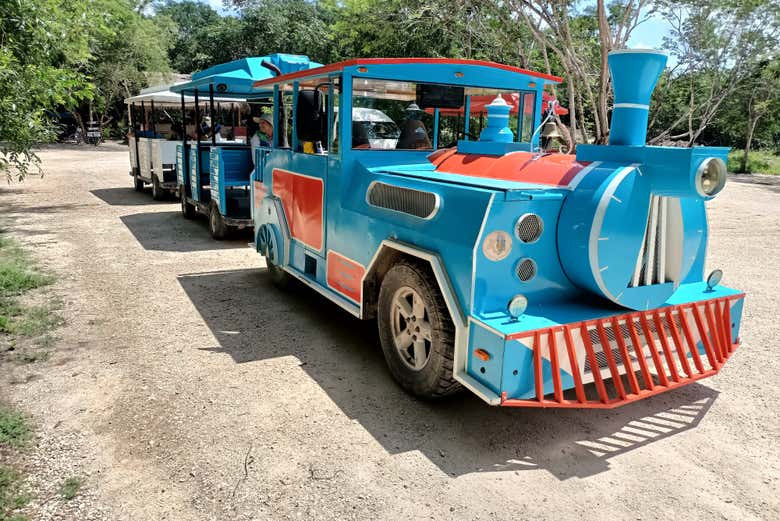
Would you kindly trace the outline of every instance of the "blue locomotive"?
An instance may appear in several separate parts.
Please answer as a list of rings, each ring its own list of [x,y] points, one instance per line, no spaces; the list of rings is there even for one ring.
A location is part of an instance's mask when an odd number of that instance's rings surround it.
[[[490,62],[444,59],[359,59],[275,75],[254,82],[253,97],[273,106],[273,139],[253,150],[252,202],[257,251],[264,255],[271,275],[279,285],[296,278],[362,320],[376,317],[383,351],[393,377],[408,391],[425,399],[447,395],[464,386],[492,405],[551,407],[614,407],[716,374],[738,345],[743,293],[720,285],[720,271],[704,276],[707,229],[705,202],[719,194],[726,180],[726,148],[674,148],[645,146],[649,98],[667,60],[661,52],[613,51],[608,59],[616,92],[609,146],[579,145],[576,156],[539,152],[539,131],[548,108],[543,101],[544,86],[560,78]]]

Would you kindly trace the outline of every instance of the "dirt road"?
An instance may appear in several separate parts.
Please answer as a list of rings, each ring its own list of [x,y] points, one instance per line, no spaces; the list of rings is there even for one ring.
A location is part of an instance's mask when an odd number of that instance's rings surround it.
[[[63,296],[65,324],[53,356],[46,362],[1,368],[0,394],[34,415],[46,466],[64,466],[85,476],[85,493],[78,503],[33,501],[36,519],[177,520],[368,519],[729,519],[780,519],[780,414],[776,399],[780,392],[780,340],[776,319],[779,300],[780,187],[733,181],[711,205],[710,266],[724,268],[724,283],[748,292],[741,347],[719,376],[615,411],[509,410],[489,407],[468,393],[434,405],[413,400],[395,385],[386,371],[372,323],[361,323],[308,290],[281,293],[271,285],[262,258],[247,247],[248,237],[222,243],[210,240],[205,221],[184,221],[175,202],[159,203],[132,190],[125,147],[109,144],[99,147],[55,147],[42,151],[46,178],[0,188],[0,223],[60,277],[55,289]],[[36,477],[43,488],[51,478]]]

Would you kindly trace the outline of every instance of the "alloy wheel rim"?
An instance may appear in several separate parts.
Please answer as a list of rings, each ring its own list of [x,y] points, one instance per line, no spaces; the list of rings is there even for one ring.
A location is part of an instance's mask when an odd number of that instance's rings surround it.
[[[428,311],[422,298],[417,291],[409,287],[400,287],[393,296],[391,307],[391,316],[393,340],[394,345],[399,354],[402,361],[408,368],[414,371],[421,371],[429,362],[432,349],[432,331]]]

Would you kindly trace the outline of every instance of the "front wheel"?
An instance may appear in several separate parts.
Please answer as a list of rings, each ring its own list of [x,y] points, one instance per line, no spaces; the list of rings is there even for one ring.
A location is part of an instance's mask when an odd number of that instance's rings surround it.
[[[209,231],[213,239],[218,240],[222,240],[226,238],[228,234],[228,227],[216,204],[212,204],[210,207],[209,218]]]
[[[442,295],[429,268],[422,263],[411,261],[401,261],[388,271],[381,285],[378,304],[378,324],[380,340],[384,355],[392,375],[403,388],[415,396],[426,399],[438,398],[457,392],[461,387],[453,378],[454,340],[454,327]]]
[[[142,179],[138,176],[136,176],[138,175],[134,176],[134,189],[139,192],[142,192],[144,189],[144,183]]]

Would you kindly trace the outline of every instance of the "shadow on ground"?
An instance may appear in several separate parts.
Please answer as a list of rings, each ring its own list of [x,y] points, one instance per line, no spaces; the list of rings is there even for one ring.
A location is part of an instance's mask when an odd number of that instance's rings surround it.
[[[146,250],[180,252],[186,252],[243,248],[247,248],[253,237],[251,229],[239,230],[232,234],[228,240],[218,241],[211,238],[205,217],[188,220],[183,217],[180,211],[142,213],[120,216],[121,220]]]
[[[273,286],[265,268],[182,275],[178,280],[220,344],[208,351],[229,354],[237,364],[291,355],[300,360],[302,367],[348,417],[357,421],[391,454],[418,450],[448,475],[456,476],[475,472],[544,469],[561,480],[594,475],[609,470],[610,458],[696,427],[717,397],[717,392],[699,383],[613,410],[559,410],[492,408],[467,392],[434,404],[419,401],[402,392],[387,373],[373,322],[361,322],[312,291],[298,286],[284,293]]]
[[[742,184],[750,184],[776,193],[780,193],[780,176],[774,175],[752,174],[732,174],[728,176],[728,181],[735,182]]]
[[[156,201],[152,199],[150,188],[146,188],[143,192],[139,192],[134,189],[131,184],[132,180],[129,176],[130,184],[127,188],[123,187],[108,188],[91,190],[90,193],[97,197],[107,204],[114,206],[135,206],[146,205],[179,204],[172,196],[168,199],[164,201]]]

